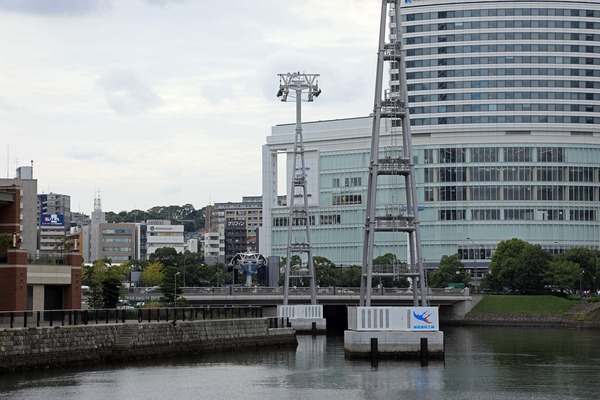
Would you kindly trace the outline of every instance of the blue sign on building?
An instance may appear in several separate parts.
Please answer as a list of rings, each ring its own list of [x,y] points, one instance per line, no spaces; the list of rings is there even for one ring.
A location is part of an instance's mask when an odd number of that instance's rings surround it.
[[[64,226],[64,215],[60,214],[42,214],[41,217],[41,226]]]

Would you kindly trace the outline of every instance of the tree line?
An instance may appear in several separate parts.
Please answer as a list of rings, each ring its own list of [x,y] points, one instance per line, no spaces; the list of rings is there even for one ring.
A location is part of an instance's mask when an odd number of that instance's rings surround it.
[[[130,211],[123,211],[116,213],[110,211],[106,213],[106,220],[110,223],[120,223],[124,222],[131,223],[137,223],[151,219],[162,220],[169,220],[173,224],[183,224],[185,232],[194,232],[205,228],[205,208],[196,210],[192,204],[186,204],[182,206],[175,205],[167,206],[155,206],[145,211],[137,209]]]
[[[114,308],[125,293],[121,282],[128,280],[131,271],[141,271],[141,285],[148,287],[158,287],[162,295],[160,302],[173,305],[175,297],[175,280],[177,280],[177,290],[178,305],[185,305],[185,299],[180,298],[182,287],[218,287],[244,283],[241,273],[222,263],[206,264],[202,253],[178,253],[172,248],[161,248],[151,255],[148,261],[134,260],[112,267],[109,260],[98,260],[84,270],[84,284],[90,287],[89,304],[95,308]],[[596,291],[600,260],[600,251],[586,248],[573,248],[555,255],[539,246],[515,238],[499,243],[491,259],[488,274],[481,282],[481,288],[499,292],[504,291],[526,293]],[[355,265],[337,265],[325,257],[313,256],[315,281],[318,286],[357,287],[361,285],[362,267]],[[428,287],[442,288],[452,284],[471,285],[471,276],[457,254],[442,256],[438,268],[427,272]],[[409,282],[406,278],[373,276],[372,287],[379,286],[409,288]],[[391,266],[406,267],[406,263],[402,262],[393,253],[388,253],[373,260],[374,266]],[[293,255],[290,263],[292,270],[297,270],[303,266],[299,256]],[[280,271],[279,286],[283,285],[286,259],[282,258],[278,267]],[[309,285],[308,278],[292,278],[291,284],[300,287]]]

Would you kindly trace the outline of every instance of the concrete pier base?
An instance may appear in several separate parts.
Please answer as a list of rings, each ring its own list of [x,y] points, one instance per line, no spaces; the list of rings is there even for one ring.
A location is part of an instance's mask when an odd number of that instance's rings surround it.
[[[444,360],[444,339],[443,332],[439,331],[358,331],[346,330],[344,333],[344,349],[345,357],[351,359],[370,359],[373,357],[372,350],[372,339],[376,339],[377,347],[377,358],[384,359],[422,360],[423,351],[425,350],[429,360]],[[426,339],[426,349],[422,348],[423,338]]]
[[[326,318],[290,318],[289,320],[292,327],[297,334],[326,334]]]
[[[297,334],[324,334],[326,331],[326,320],[323,316],[323,305],[283,305],[278,307],[278,317],[282,317],[289,318],[292,327]]]

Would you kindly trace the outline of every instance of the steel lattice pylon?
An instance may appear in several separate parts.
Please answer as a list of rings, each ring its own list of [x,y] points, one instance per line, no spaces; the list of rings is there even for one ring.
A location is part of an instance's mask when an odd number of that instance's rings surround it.
[[[293,165],[291,173],[291,180],[288,195],[289,216],[288,221],[288,232],[283,305],[288,305],[290,279],[295,277],[304,278],[309,278],[310,282],[311,304],[316,305],[316,292],[314,266],[310,236],[310,220],[308,212],[307,179],[307,171],[305,162],[301,120],[301,112],[302,92],[306,90],[308,94],[308,101],[313,101],[321,92],[318,86],[318,74],[307,74],[299,72],[295,73],[279,74],[280,84],[277,96],[285,102],[291,90],[296,94],[296,121]],[[293,276],[291,273],[291,266],[292,256],[298,253],[307,255],[306,268],[299,268]],[[297,237],[293,242],[292,237],[293,232],[300,233],[302,225],[304,228],[303,237]],[[302,203],[297,203],[297,199],[301,199]],[[294,226],[301,228],[294,231]],[[297,194],[297,190],[302,192]],[[300,160],[300,166],[297,165]]]
[[[375,232],[402,232],[408,234],[408,267],[397,274],[413,279],[413,298],[415,306],[427,305],[425,276],[422,262],[416,187],[406,79],[405,52],[403,46],[400,1],[382,0],[375,94],[369,172],[360,297],[360,306],[371,307],[371,292],[373,272],[373,252],[375,244]],[[406,206],[404,210],[400,207],[387,207],[383,214],[376,214],[378,180],[379,176],[396,176],[404,179],[404,189],[399,185],[389,190],[405,191]],[[383,82],[384,66],[385,62],[392,63],[392,70],[397,66],[399,78],[399,92],[394,93],[389,91],[383,92]],[[390,133],[392,145],[380,158],[380,134],[382,118],[390,119]],[[386,43],[387,13],[390,17],[390,28],[389,43]],[[401,136],[402,146],[393,147],[395,135]],[[398,122],[401,122],[401,130],[398,132]]]

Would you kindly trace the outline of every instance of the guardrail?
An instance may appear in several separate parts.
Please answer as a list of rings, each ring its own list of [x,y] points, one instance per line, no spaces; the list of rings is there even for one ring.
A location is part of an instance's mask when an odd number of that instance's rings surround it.
[[[7,311],[0,311],[0,328],[5,328],[53,326],[63,326],[97,324],[116,324],[134,321],[140,323],[164,322],[173,321],[226,319],[257,318],[262,318],[262,308],[257,306],[204,306],[202,307],[150,308],[126,309],[71,310]]]

